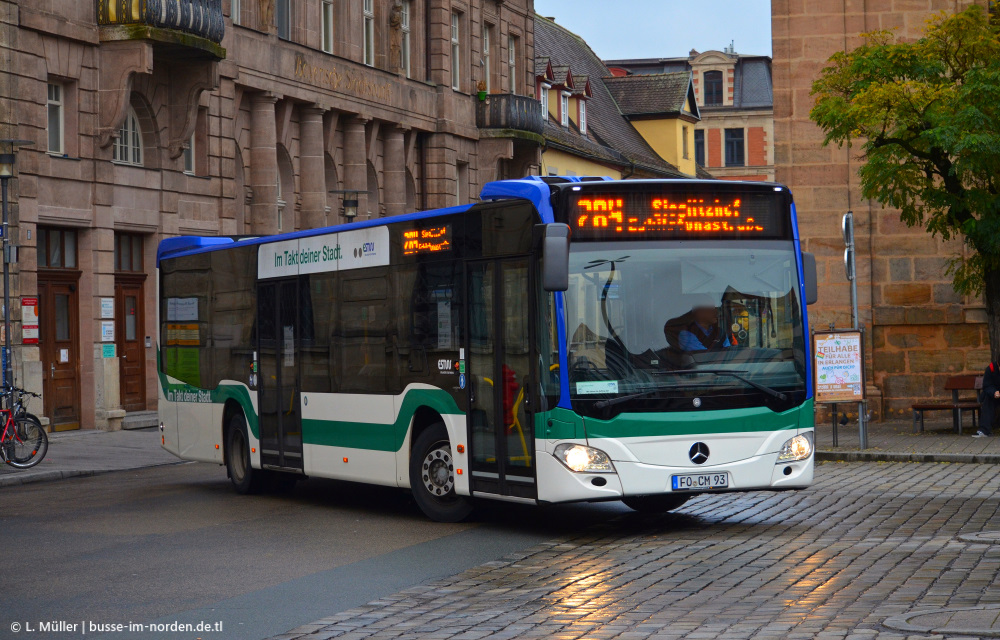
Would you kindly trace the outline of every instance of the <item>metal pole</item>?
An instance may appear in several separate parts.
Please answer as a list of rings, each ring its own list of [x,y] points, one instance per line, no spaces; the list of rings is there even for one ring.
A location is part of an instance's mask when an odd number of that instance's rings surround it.
[[[3,387],[9,386],[13,378],[10,343],[12,339],[10,321],[9,268],[8,213],[8,177],[0,178],[2,194],[2,236],[3,262],[3,282],[4,294],[3,298],[4,328],[4,342],[3,347],[5,359],[3,373]]]

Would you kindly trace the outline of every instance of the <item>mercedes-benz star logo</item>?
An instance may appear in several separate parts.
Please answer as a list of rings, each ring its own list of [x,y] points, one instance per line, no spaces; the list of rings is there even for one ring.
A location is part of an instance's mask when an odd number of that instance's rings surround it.
[[[704,442],[697,442],[689,449],[689,457],[692,462],[696,464],[703,464],[708,460],[710,452],[709,448]]]

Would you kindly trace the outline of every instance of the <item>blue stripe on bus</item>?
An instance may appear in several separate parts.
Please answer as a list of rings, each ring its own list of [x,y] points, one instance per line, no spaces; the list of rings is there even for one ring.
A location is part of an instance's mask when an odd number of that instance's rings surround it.
[[[225,237],[206,237],[184,236],[165,239],[160,242],[157,254],[157,265],[158,269],[162,259],[197,254],[230,247],[257,245],[285,240],[294,239],[380,226],[460,213],[467,211],[475,205],[470,204],[453,207],[418,212],[387,218],[382,218],[300,231],[235,240]]]

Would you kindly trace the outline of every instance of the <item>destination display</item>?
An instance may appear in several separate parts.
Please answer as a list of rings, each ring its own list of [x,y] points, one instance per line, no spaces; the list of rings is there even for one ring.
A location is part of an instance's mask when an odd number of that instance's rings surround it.
[[[452,236],[451,225],[442,225],[423,229],[407,228],[402,229],[402,247],[404,256],[410,256],[430,254],[451,250],[452,244]]]
[[[568,210],[568,223],[572,229],[574,240],[647,239],[667,239],[704,238],[719,239],[734,238],[778,239],[787,237],[788,221],[783,212],[782,200],[770,194],[730,192],[691,194],[666,194],[651,192],[632,192],[628,193],[584,193],[571,195]]]

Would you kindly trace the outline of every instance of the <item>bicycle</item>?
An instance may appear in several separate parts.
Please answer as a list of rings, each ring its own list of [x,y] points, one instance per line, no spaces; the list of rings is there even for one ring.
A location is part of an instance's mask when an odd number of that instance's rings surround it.
[[[46,456],[48,445],[48,438],[37,417],[27,412],[25,396],[41,397],[37,394],[11,386],[3,391],[8,398],[8,408],[0,409],[0,414],[3,418],[3,429],[0,433],[0,459],[15,468],[26,469],[36,465]]]

